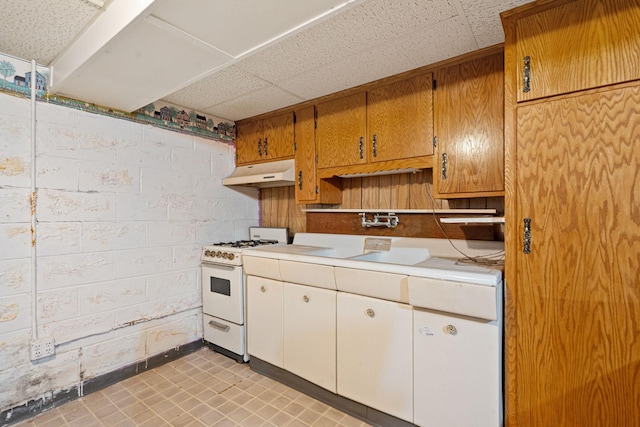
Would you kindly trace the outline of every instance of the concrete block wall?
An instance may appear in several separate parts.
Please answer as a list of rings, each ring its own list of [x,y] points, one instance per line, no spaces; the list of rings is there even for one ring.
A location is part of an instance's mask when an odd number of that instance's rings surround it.
[[[240,193],[222,186],[221,182],[234,168],[234,151],[230,145],[44,103],[37,102],[37,156],[35,164],[37,176],[37,323],[40,336],[51,335],[56,341],[56,356],[32,362],[29,357],[32,328],[30,197],[31,162],[30,101],[0,93],[0,385],[0,412],[75,387],[82,391],[81,381],[109,372],[201,338],[202,328],[199,257],[201,246],[216,241],[248,238],[248,227],[258,224],[257,190],[248,189]]]

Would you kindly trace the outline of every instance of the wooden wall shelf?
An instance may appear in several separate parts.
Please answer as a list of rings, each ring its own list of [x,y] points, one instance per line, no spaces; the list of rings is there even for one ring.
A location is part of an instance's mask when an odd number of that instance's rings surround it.
[[[303,212],[308,213],[361,213],[359,212],[374,213],[391,212],[395,213],[418,214],[444,214],[477,215],[493,215],[497,214],[496,209],[388,209],[379,208],[375,209],[302,209]]]
[[[468,218],[472,210],[474,215],[497,213],[492,209],[470,210],[466,209],[458,210],[454,209],[418,210],[368,209],[310,209],[305,211],[307,223],[306,231],[313,233],[352,234],[360,235],[377,236],[441,238],[476,240],[503,240],[501,225],[492,223],[478,224],[469,224],[461,223],[455,224],[439,223],[442,216],[457,216]],[[396,228],[378,227],[362,227],[360,212],[371,213],[392,213],[399,218],[399,223]]]

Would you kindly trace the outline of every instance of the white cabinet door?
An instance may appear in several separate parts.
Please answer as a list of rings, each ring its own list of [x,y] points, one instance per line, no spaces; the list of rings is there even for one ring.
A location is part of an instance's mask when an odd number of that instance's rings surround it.
[[[420,426],[431,426],[448,427],[471,426],[496,427],[501,425],[502,413],[501,399],[500,330],[497,322],[479,320],[416,309],[414,309],[414,423]]]
[[[284,369],[297,375],[332,392],[336,393],[336,291],[288,283],[284,283]]]
[[[247,276],[247,317],[248,351],[250,355],[279,367],[283,369],[283,283],[281,282],[254,276]]]
[[[337,297],[337,386],[338,394],[413,423],[413,369],[412,332],[412,308],[408,305],[340,292]]]

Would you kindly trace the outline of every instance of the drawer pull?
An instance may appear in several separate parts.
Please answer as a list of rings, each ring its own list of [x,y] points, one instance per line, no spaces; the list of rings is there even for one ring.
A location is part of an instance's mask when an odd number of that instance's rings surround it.
[[[308,296],[304,295],[303,298],[302,298],[305,303],[308,303],[310,300]]]
[[[369,308],[365,312],[368,317],[373,318],[375,317],[375,312],[374,310]]]
[[[212,320],[212,321],[209,322],[209,325],[215,328],[224,332],[225,332],[229,331],[230,327],[230,326],[219,323]]]
[[[261,286],[260,289],[260,290],[262,293],[266,292],[266,290],[265,286]]]
[[[444,333],[447,334],[451,335],[455,335],[457,334],[457,330],[455,326],[450,324],[451,325],[446,325],[443,329]]]

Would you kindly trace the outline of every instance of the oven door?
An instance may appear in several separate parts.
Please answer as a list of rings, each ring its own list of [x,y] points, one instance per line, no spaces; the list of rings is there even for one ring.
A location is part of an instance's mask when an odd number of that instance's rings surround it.
[[[223,265],[203,264],[201,267],[203,299],[203,312],[208,315],[220,318],[241,325],[244,323],[244,306],[243,274],[241,266],[231,266]]]

